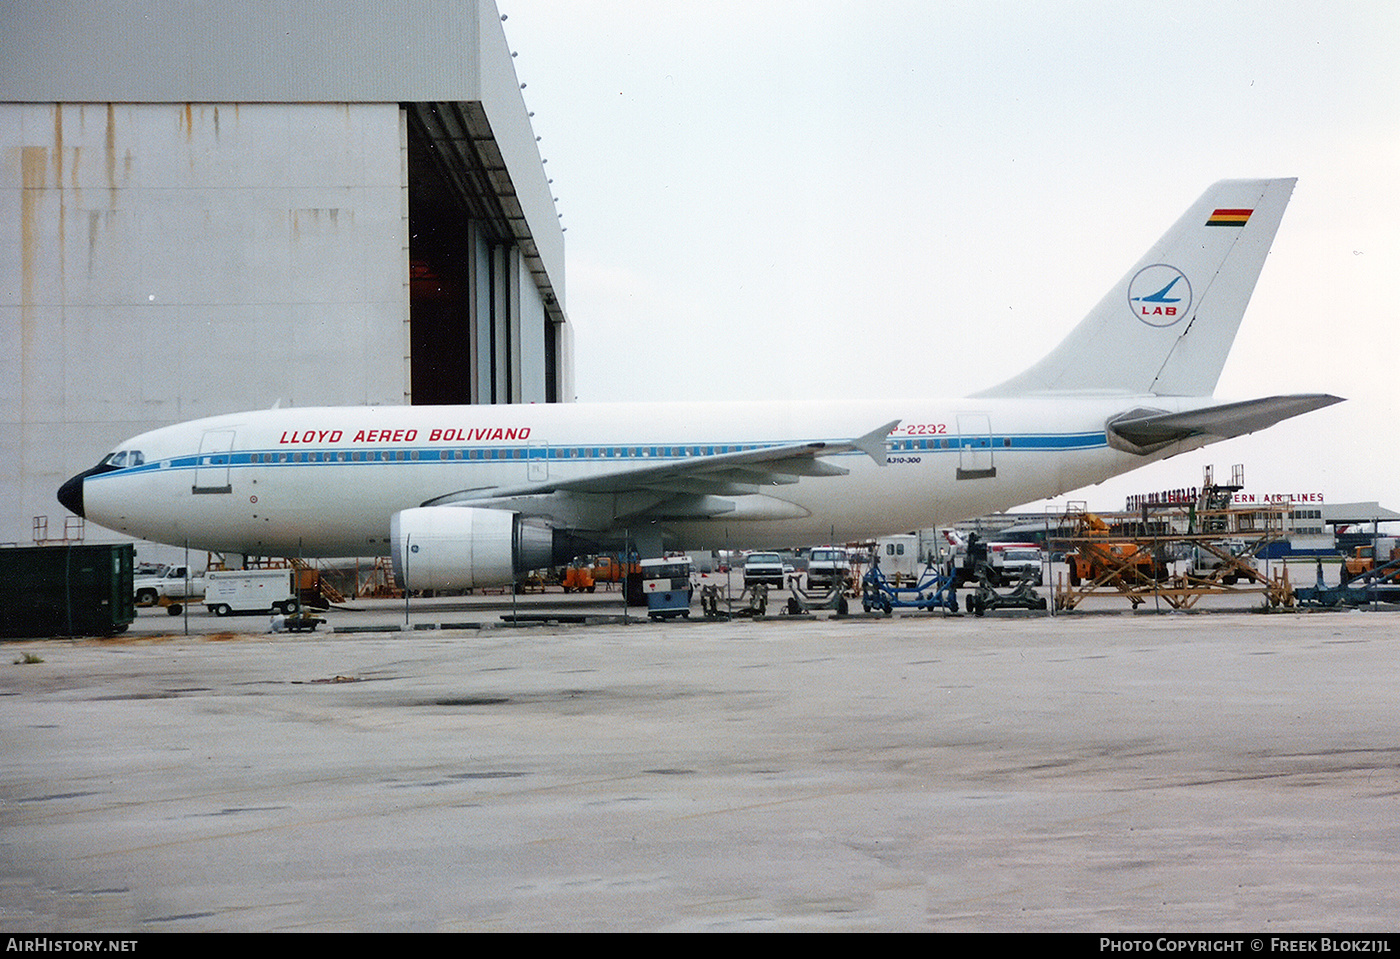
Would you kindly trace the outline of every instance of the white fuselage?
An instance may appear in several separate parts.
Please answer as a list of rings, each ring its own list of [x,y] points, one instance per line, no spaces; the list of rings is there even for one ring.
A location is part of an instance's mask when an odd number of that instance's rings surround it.
[[[861,451],[842,452],[824,461],[850,471],[845,475],[802,477],[731,498],[735,508],[721,516],[646,521],[674,548],[742,548],[849,541],[951,523],[1095,483],[1178,451],[1174,447],[1143,457],[1108,447],[1105,421],[1137,406],[1177,412],[1206,404],[1207,398],[1080,396],[1036,398],[882,401],[327,408],[269,410],[214,417],[144,433],[123,445],[142,463],[87,477],[83,490],[88,519],[143,539],[216,551],[257,555],[385,556],[393,513],[460,492],[528,487],[794,441],[844,441],[898,419],[886,442],[887,463],[883,466]],[[547,495],[536,506],[558,527],[619,534],[649,505],[639,496],[571,496],[555,515]]]

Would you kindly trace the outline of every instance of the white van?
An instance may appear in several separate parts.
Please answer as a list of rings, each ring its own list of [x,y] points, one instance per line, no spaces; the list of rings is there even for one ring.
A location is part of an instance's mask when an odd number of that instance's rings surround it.
[[[916,580],[923,568],[918,556],[919,536],[910,534],[881,537],[876,542],[876,551],[882,573],[888,579],[893,580],[897,577],[902,579]]]
[[[807,572],[807,588],[833,588],[846,585],[851,575],[851,569],[848,551],[843,547],[824,546],[811,548]]]

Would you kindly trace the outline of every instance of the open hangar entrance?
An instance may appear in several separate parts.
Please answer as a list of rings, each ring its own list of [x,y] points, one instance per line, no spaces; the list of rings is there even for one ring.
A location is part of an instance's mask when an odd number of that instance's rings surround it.
[[[413,405],[560,401],[562,395],[559,358],[565,317],[487,120],[478,103],[405,103],[407,152],[410,390]]]

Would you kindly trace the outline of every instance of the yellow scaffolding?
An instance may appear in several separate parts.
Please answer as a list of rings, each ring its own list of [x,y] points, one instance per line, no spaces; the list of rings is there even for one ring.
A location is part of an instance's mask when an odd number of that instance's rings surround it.
[[[1163,601],[1172,609],[1190,609],[1204,596],[1259,592],[1270,607],[1293,606],[1293,592],[1285,569],[1271,577],[1260,571],[1255,561],[1266,546],[1285,537],[1288,504],[1215,509],[1204,496],[1199,503],[1152,506],[1132,514],[1096,514],[1075,510],[1065,513],[1062,525],[1074,528],[1072,535],[1049,538],[1050,548],[1064,551],[1071,570],[1068,579],[1060,575],[1053,590],[1056,610],[1072,610],[1088,597],[1105,595],[1125,597],[1134,608],[1149,600]],[[1185,571],[1177,570],[1181,552],[1189,552],[1192,559]]]

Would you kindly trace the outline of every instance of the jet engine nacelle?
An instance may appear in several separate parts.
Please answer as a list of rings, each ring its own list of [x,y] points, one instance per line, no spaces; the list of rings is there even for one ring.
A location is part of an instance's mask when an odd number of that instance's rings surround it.
[[[401,588],[411,590],[447,590],[511,584],[517,573],[550,565],[554,562],[554,530],[524,523],[518,514],[508,511],[467,507],[439,506],[408,509],[394,514],[391,521],[392,560],[396,581]]]

